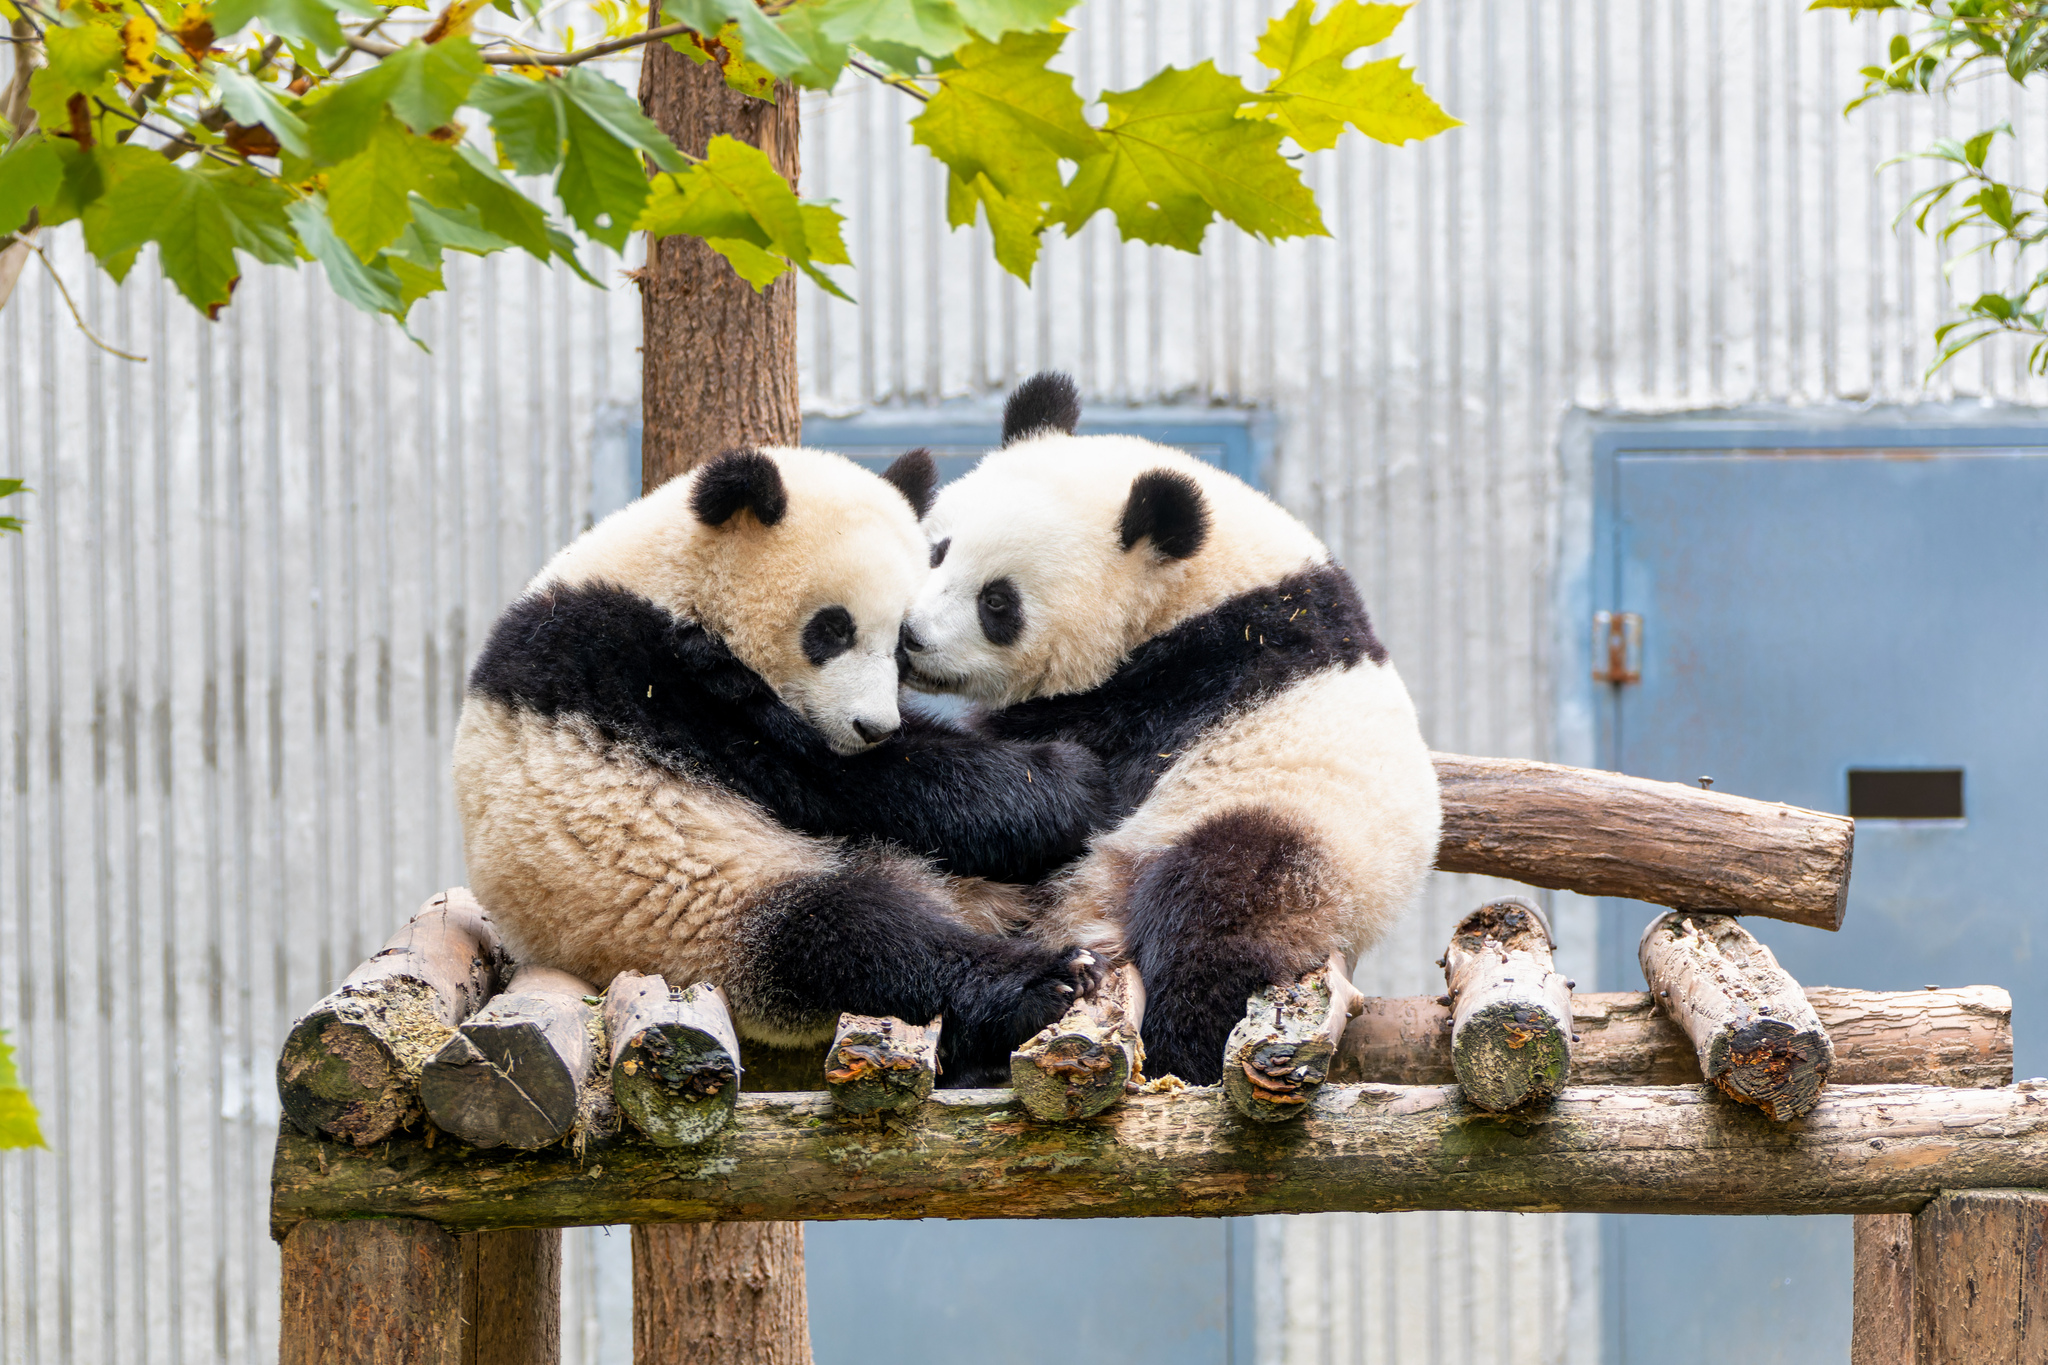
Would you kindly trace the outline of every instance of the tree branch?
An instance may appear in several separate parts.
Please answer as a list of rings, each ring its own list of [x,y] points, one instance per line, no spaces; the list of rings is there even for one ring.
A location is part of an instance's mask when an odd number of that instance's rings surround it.
[[[86,322],[58,272],[48,259],[42,248],[25,238],[18,237],[13,240],[38,257],[58,289],[78,328],[93,345],[116,357],[135,362],[146,363],[148,357],[126,352],[112,346],[97,336]]]
[[[533,65],[567,67],[695,30],[685,24],[671,24],[566,53],[483,52],[482,59],[489,64],[511,66]],[[351,48],[382,59],[400,50],[401,45],[345,33],[344,38]]]

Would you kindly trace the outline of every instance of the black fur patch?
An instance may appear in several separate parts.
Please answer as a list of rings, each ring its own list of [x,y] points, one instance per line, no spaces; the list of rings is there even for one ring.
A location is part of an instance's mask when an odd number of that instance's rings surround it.
[[[750,510],[765,527],[779,522],[787,510],[787,494],[777,465],[767,456],[750,448],[727,451],[708,462],[699,472],[691,497],[691,507],[700,520],[711,526],[722,526],[742,509]]]
[[[839,871],[786,884],[769,895],[745,918],[744,980],[735,983],[754,1012],[797,1029],[827,1025],[840,1011],[918,1020],[944,1015],[940,1042],[941,1084],[949,1087],[1007,1084],[1008,1056],[1017,1045],[1060,1017],[1079,995],[1092,990],[1100,968],[1077,964],[1075,949],[1054,950],[1028,940],[976,935],[949,919],[921,888],[891,867],[891,859],[870,854]]]
[[[1025,438],[1051,431],[1073,434],[1081,417],[1079,394],[1074,381],[1064,373],[1044,371],[1026,380],[1013,391],[1005,404],[1002,437],[1005,447]]]
[[[930,567],[937,568],[942,564],[950,547],[950,536],[931,547],[930,558]]]
[[[1246,809],[1210,817],[1152,860],[1133,882],[1124,901],[1125,931],[1134,962],[1146,983],[1147,1006],[1142,1029],[1148,1073],[1176,1075],[1193,1084],[1216,1084],[1221,1078],[1225,1040],[1244,1012],[1247,996],[1268,984],[1290,981],[1323,962],[1331,948],[1321,924],[1320,851],[1294,822],[1261,810]]]
[[[985,585],[977,597],[977,614],[983,634],[993,645],[1004,646],[1014,643],[1023,631],[1025,619],[1021,598],[1010,578],[998,578]]]
[[[861,754],[843,757],[714,636],[695,623],[682,623],[639,595],[606,584],[544,590],[515,602],[495,624],[469,679],[472,689],[547,716],[578,714],[675,771],[723,785],[762,806],[787,827],[816,835],[887,840],[952,872],[1014,882],[1034,882],[1079,853],[1104,814],[1108,794],[1101,764],[1084,749],[1069,743],[1002,742],[908,715],[894,737]]]
[[[919,447],[899,457],[882,473],[882,477],[902,492],[920,520],[930,512],[938,480],[938,474],[928,448]]]
[[[813,666],[822,666],[831,659],[850,650],[855,643],[856,629],[850,613],[842,606],[830,606],[815,613],[805,625],[801,639],[802,648],[807,659]]]
[[[1102,756],[1115,788],[1114,818],[1120,820],[1142,802],[1175,756],[1224,715],[1257,703],[1309,674],[1369,659],[1376,664],[1387,660],[1355,588],[1343,569],[1330,565],[1305,571],[1226,602],[1141,645],[1104,684],[1088,692],[1031,700],[992,714],[985,723],[992,733],[1019,740],[1072,739]]]
[[[1196,480],[1184,473],[1162,469],[1150,471],[1135,479],[1120,524],[1122,546],[1127,553],[1139,540],[1150,536],[1155,549],[1172,559],[1185,559],[1194,555],[1205,541],[1209,527],[1209,511]]]

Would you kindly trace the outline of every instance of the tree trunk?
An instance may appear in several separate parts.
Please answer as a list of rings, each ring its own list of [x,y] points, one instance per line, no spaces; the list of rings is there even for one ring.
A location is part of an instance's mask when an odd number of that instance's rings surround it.
[[[795,282],[791,271],[758,294],[699,239],[675,237],[649,241],[647,265],[640,275],[643,313],[643,489],[652,489],[723,450],[747,444],[795,444],[802,420],[797,395]],[[723,1227],[644,1226],[633,1232],[636,1365],[739,1365],[808,1365],[811,1360],[804,1294],[801,1229],[795,1224],[746,1223]],[[640,94],[645,111],[685,153],[703,155],[712,137],[725,133],[758,146],[794,186],[799,172],[797,92],[779,83],[774,105],[731,91],[714,61],[699,65],[657,42],[645,48]]]
[[[1850,1365],[1915,1365],[1915,1337],[1913,1283],[1913,1214],[1865,1214],[1854,1218],[1853,1314]]]

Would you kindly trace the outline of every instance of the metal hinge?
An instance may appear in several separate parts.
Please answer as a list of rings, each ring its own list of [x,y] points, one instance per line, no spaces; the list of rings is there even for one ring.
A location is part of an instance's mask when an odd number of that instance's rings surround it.
[[[1593,680],[1611,684],[1640,683],[1641,675],[1642,617],[1639,613],[1596,611],[1593,618]]]

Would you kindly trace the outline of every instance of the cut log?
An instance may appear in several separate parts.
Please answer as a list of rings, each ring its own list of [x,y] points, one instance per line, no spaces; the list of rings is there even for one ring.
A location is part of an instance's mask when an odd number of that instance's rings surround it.
[[[1245,1015],[1231,1033],[1225,1045],[1223,1087],[1237,1111],[1255,1122],[1276,1123],[1299,1117],[1324,1082],[1347,1020],[1362,1009],[1363,998],[1350,983],[1342,958],[1334,953],[1326,964],[1289,985],[1264,989],[1250,997]]]
[[[539,1148],[568,1136],[585,1110],[585,1086],[592,1076],[599,1050],[597,1011],[585,1001],[595,989],[580,978],[550,967],[520,967],[504,992],[463,1025],[422,1070],[421,1100],[434,1125],[476,1147]]]
[[[1919,1365],[1988,1365],[1991,1361],[2036,1364],[2048,1359],[2048,1316],[2041,1307],[2048,1299],[2048,1190],[2007,1189],[1969,1192],[1947,1191],[1915,1216],[1913,1232],[1913,1320]]]
[[[828,1092],[843,1112],[859,1115],[916,1108],[931,1094],[937,1073],[937,1049],[943,1020],[936,1017],[924,1026],[891,1017],[842,1014],[825,1059],[824,1076]]]
[[[1454,1073],[1468,1101],[1481,1110],[1502,1113],[1556,1097],[1571,1075],[1573,1032],[1570,983],[1553,969],[1551,929],[1536,905],[1522,898],[1507,898],[1483,904],[1458,923],[1443,960],[1452,1013],[1451,1048]]]
[[[1704,1077],[1734,1099],[1760,1107],[1775,1122],[1798,1118],[1813,1109],[1834,1065],[1834,1046],[1802,990],[1765,947],[1730,916],[1676,912],[1653,919],[1639,942],[1639,959],[1653,996],[1692,1041]]]
[[[1670,908],[1765,916],[1832,930],[1840,928],[1845,907],[1853,843],[1853,822],[1846,817],[1614,773],[1511,759],[1439,754],[1433,755],[1442,792],[1443,828],[1436,862],[1439,869],[1502,877],[1545,888],[1572,890],[1586,895],[1634,898]]]
[[[1140,1038],[1145,1000],[1143,982],[1134,966],[1127,964],[1105,979],[1094,1000],[1080,1000],[1063,1018],[1033,1037],[1012,1054],[1010,1068],[1013,1091],[1028,1113],[1044,1122],[1094,1117],[1122,1100],[1127,1086],[1142,1077],[1143,1050]]]
[[[458,1230],[635,1222],[881,1218],[1204,1216],[1402,1209],[1762,1214],[1914,1212],[1943,1190],[2048,1187],[2048,1093],[1903,1086],[1829,1087],[1801,1125],[1791,1129],[1700,1087],[1570,1087],[1550,1106],[1500,1119],[1467,1106],[1455,1087],[1325,1086],[1294,1124],[1245,1123],[1215,1087],[1134,1096],[1087,1124],[1044,1125],[1028,1117],[1007,1090],[935,1091],[912,1125],[884,1125],[840,1114],[826,1094],[742,1094],[733,1123],[702,1147],[681,1150],[622,1140],[592,1162],[561,1146],[482,1162],[446,1140],[431,1148],[410,1135],[361,1151],[282,1128],[272,1167],[273,1227],[281,1234],[303,1218],[421,1217]]]
[[[282,1112],[308,1134],[323,1132],[358,1145],[375,1144],[420,1117],[419,1084],[424,1065],[464,1021],[488,1000],[497,983],[501,956],[497,936],[484,912],[465,888],[454,888],[434,897],[372,957],[293,1025],[277,1063],[277,1082]]]
[[[649,1140],[664,1146],[688,1146],[705,1140],[727,1123],[740,1090],[739,1044],[725,996],[710,982],[674,989],[660,976],[628,971],[616,976],[605,993],[604,1017],[610,1049],[612,1090],[618,1107]]]
[[[1864,1214],[1854,1217],[1853,1308],[1850,1365],[1915,1365],[1912,1229],[1913,1214]]]
[[[1804,991],[1835,1046],[1836,1063],[1829,1082],[1836,1085],[1917,1084],[1973,1088],[2003,1086],[2012,1081],[2013,1040],[2010,994],[1992,985],[1889,993],[1809,986]],[[1704,1081],[1692,1043],[1646,992],[1574,993],[1572,1001],[1574,1031],[1573,1082],[1580,1085],[1681,1085]],[[1368,998],[1360,1016],[1348,1025],[1329,1078],[1333,1083],[1448,1084],[1455,1082],[1451,1048],[1451,1011],[1435,997]]]

